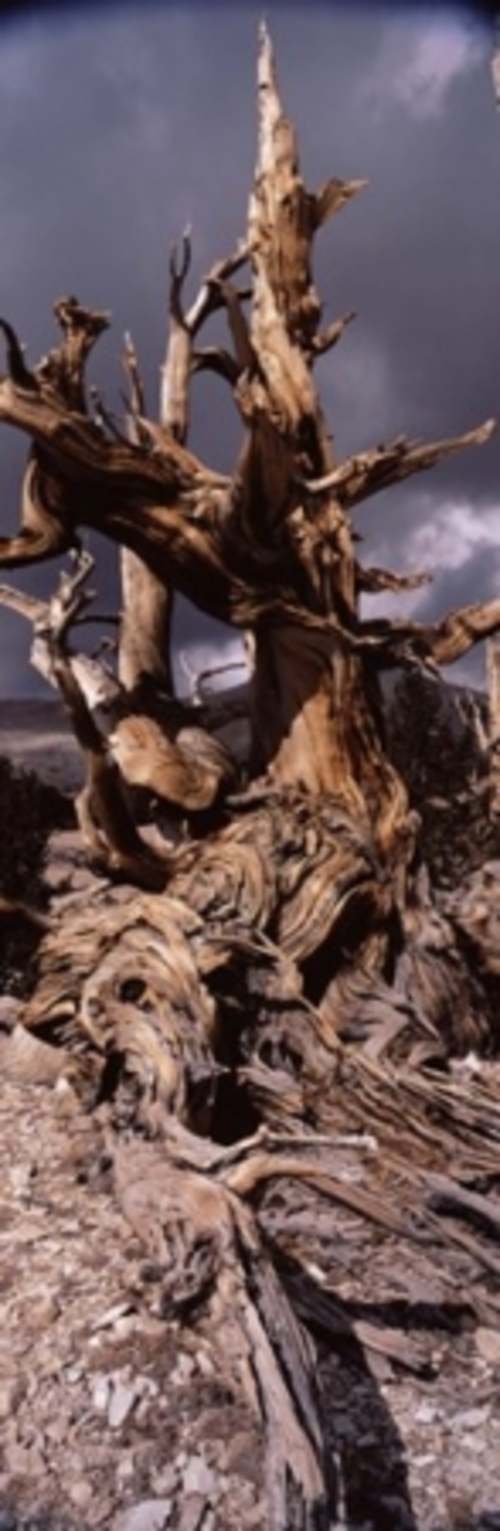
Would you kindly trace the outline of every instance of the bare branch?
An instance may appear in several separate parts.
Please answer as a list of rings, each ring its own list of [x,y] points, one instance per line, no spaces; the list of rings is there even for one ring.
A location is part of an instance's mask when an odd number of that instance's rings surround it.
[[[469,446],[480,446],[489,441],[498,428],[496,420],[490,419],[474,429],[459,436],[428,444],[407,443],[404,437],[400,437],[387,447],[383,446],[349,458],[323,477],[303,482],[303,487],[312,495],[333,491],[347,508],[352,506],[385,488],[417,472],[428,470],[446,457]]]
[[[424,629],[424,647],[439,666],[450,664],[462,657],[479,642],[492,635],[500,629],[500,599],[485,603],[477,604],[462,608],[448,614],[435,626]]]
[[[5,606],[26,618],[34,624],[44,619],[47,611],[47,604],[26,593],[6,585],[0,585],[0,605]]]
[[[109,311],[91,310],[82,305],[76,297],[71,296],[56,301],[53,306],[53,311],[63,333],[65,343],[79,355],[87,355],[100,334],[108,328],[110,323]]]
[[[240,376],[240,368],[232,354],[222,347],[207,346],[193,351],[191,359],[191,369],[192,373],[208,370],[216,373],[221,376],[235,388]]]
[[[204,694],[205,683],[216,676],[218,677],[234,670],[244,670],[248,675],[248,664],[246,659],[231,661],[203,669],[198,670],[192,665],[186,652],[182,651],[179,656],[180,662],[190,684],[190,693],[191,701],[197,706],[211,697],[214,693],[210,691]]]
[[[356,571],[356,588],[361,593],[403,592],[414,590],[432,582],[432,575],[425,571],[412,573],[397,573],[376,567],[364,568],[358,565]]]
[[[179,323],[184,323],[181,301],[183,287],[191,265],[191,232],[189,224],[183,232],[181,244],[181,257],[179,262],[177,256],[177,251],[174,245],[171,251],[169,265],[170,275],[170,291],[169,295],[170,313]]]
[[[127,405],[130,413],[135,419],[146,414],[145,394],[138,363],[137,353],[130,333],[126,332],[124,338],[124,347],[122,355],[122,363],[129,385],[130,399]]]
[[[171,584],[147,564],[133,548],[123,545],[120,550],[121,604],[118,650],[118,671],[120,682],[128,692],[133,692],[149,674],[151,683],[171,693],[173,689],[170,648],[172,600]],[[150,446],[150,437],[141,412],[144,401],[144,391],[136,356],[130,337],[126,336],[124,362],[129,380],[132,408],[128,418],[128,439],[146,448]],[[172,412],[172,425],[177,424],[177,432],[181,437],[187,428],[187,409],[178,391],[169,392],[169,358],[175,350],[175,335],[180,335],[181,349],[183,342],[182,326],[173,319],[171,297],[170,332],[161,384],[161,405],[163,424],[169,425],[169,406],[177,410],[177,416]],[[180,289],[189,265],[190,249],[186,233],[182,264],[178,273],[174,253],[171,258],[171,288],[178,282],[180,303]],[[181,356],[181,388],[184,376],[184,363]]]
[[[70,627],[81,613],[94,600],[94,593],[85,589],[88,577],[95,566],[92,556],[87,551],[79,555],[72,572],[66,570],[62,571],[55,591],[48,601],[42,601],[11,586],[0,585],[0,605],[5,605],[32,623],[34,637],[33,662],[51,684],[56,684],[53,673],[52,656],[48,651],[44,656],[44,663],[40,662],[40,652],[37,646],[39,640],[43,640],[43,648],[46,649],[49,638],[58,644],[64,644]]]
[[[75,736],[86,757],[87,779],[85,787],[76,800],[75,806],[84,841],[94,864],[107,873],[124,875],[140,886],[156,891],[164,888],[169,867],[167,858],[155,852],[142,841],[135,827],[116,762],[110,756],[106,739],[99,730],[80,683],[82,665],[86,676],[95,671],[101,683],[105,678],[98,667],[85,657],[73,659],[67,652],[66,641],[69,629],[77,615],[94,597],[84,587],[95,562],[89,554],[80,557],[73,573],[62,572],[56,592],[48,603],[39,602],[7,587],[0,587],[0,603],[8,605],[33,623],[32,662],[48,682],[59,690],[70,714]],[[113,682],[115,695],[119,689]]]
[[[334,321],[323,331],[313,337],[311,343],[311,349],[314,356],[321,356],[334,347],[338,342],[342,336],[346,328],[357,316],[355,311],[351,311],[338,320]]]
[[[359,638],[361,646],[379,653],[380,658],[386,662],[395,664],[422,663],[431,667],[448,665],[463,657],[477,644],[500,630],[500,598],[486,603],[479,603],[452,611],[435,624],[427,625],[385,619],[366,621],[359,624]]]
[[[161,450],[147,454],[136,445],[107,441],[87,418],[42,394],[34,395],[17,389],[10,379],[4,378],[0,380],[0,419],[24,431],[46,448],[56,470],[58,463],[62,476],[77,481],[82,478],[88,482],[101,480],[103,489],[106,479],[111,490],[112,481],[123,489],[135,479],[137,493],[146,490],[150,497],[155,485],[159,499],[177,494],[180,487],[201,466],[198,459],[188,453],[167,433],[163,433]]]
[[[44,561],[67,551],[79,542],[75,530],[66,524],[63,518],[47,507],[43,492],[43,481],[35,456],[33,453],[28,460],[23,479],[21,501],[21,528],[18,534],[12,537],[0,538],[0,566],[13,568],[19,565]]]
[[[204,466],[199,460],[172,437],[170,430],[160,424],[145,418],[139,422],[151,449],[151,456],[168,459],[173,451],[179,474],[177,489],[179,494],[184,490],[188,491],[191,486],[204,484],[208,487],[228,488],[233,480],[227,475],[218,473]]]
[[[32,390],[36,390],[38,386],[35,376],[26,365],[23,348],[13,327],[4,319],[0,319],[0,327],[6,339],[7,345],[7,357],[9,374],[16,386]]]
[[[162,424],[169,429],[176,440],[182,443],[186,441],[189,423],[189,386],[192,340],[182,309],[182,292],[191,261],[191,247],[190,232],[187,227],[182,237],[182,249],[180,262],[174,246],[170,258],[169,326],[165,357],[161,369],[160,402],[160,419]]]
[[[90,397],[93,408],[93,418],[98,427],[109,432],[117,441],[126,442],[127,438],[119,428],[114,415],[106,406],[99,390],[95,385],[91,385],[89,392]]]
[[[102,332],[109,327],[110,320],[108,312],[86,309],[74,296],[56,301],[53,311],[63,334],[62,342],[43,359],[36,368],[36,377],[43,383],[48,383],[70,409],[85,413],[86,409],[84,386],[84,373],[87,356]]]
[[[203,282],[197,297],[185,317],[185,324],[194,339],[206,319],[224,305],[224,298],[220,286],[245,264],[249,257],[250,249],[247,241],[241,239],[235,249],[230,255],[213,264]]]
[[[66,637],[67,632],[81,612],[94,600],[95,592],[86,588],[87,581],[95,566],[95,560],[87,550],[81,550],[74,561],[72,571],[63,570],[60,575],[58,585],[54,594],[49,600],[47,608],[47,623],[51,633],[59,642]]]
[[[369,182],[365,179],[358,179],[345,182],[333,176],[324,183],[310,199],[311,209],[311,220],[313,229],[317,229],[340,210],[346,202],[366,188]]]
[[[234,345],[236,360],[240,372],[250,368],[256,362],[251,344],[247,322],[242,310],[240,298],[237,290],[230,282],[221,280],[217,284],[223,301],[227,309],[229,325]]]

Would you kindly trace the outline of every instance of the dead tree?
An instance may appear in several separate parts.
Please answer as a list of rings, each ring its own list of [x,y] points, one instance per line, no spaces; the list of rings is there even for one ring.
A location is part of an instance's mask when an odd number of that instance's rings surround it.
[[[163,373],[160,424],[147,419],[134,349],[125,350],[130,387],[127,428],[121,434],[102,408],[97,419],[87,412],[84,384],[85,358],[108,320],[105,314],[88,311],[72,298],[55,304],[63,341],[32,370],[9,324],[4,323],[10,371],[0,384],[0,418],[30,434],[32,444],[23,489],[22,525],[18,536],[0,540],[0,564],[10,568],[50,557],[76,545],[79,526],[95,526],[125,549],[121,673],[128,690],[148,676],[169,683],[168,622],[170,591],[181,590],[203,611],[254,633],[255,656],[252,695],[253,773],[285,801],[290,819],[326,804],[348,824],[357,856],[368,859],[371,915],[359,923],[363,951],[376,927],[376,962],[390,963],[387,932],[402,918],[415,854],[415,827],[403,785],[387,756],[380,711],[379,674],[388,664],[434,666],[453,661],[500,625],[500,601],[454,611],[433,627],[384,619],[362,621],[359,612],[360,592],[405,589],[417,579],[359,565],[352,523],[353,509],[378,490],[434,465],[452,451],[486,442],[495,427],[491,421],[458,438],[422,446],[400,439],[336,463],[314,380],[314,359],[338,341],[350,315],[321,331],[321,305],[312,280],[311,257],[315,234],[365,183],[332,180],[310,194],[301,179],[294,131],[280,104],[269,37],[262,29],[259,57],[259,148],[245,245],[213,268],[189,310],[183,310],[183,290],[189,267],[189,235],[184,235],[182,260],[171,264],[170,333]],[[190,376],[201,368],[223,374],[242,416],[243,440],[235,472],[227,478],[199,461],[186,446]],[[227,314],[232,347],[197,348],[197,338],[207,315],[222,306]],[[331,937],[346,900],[329,895],[324,912],[318,911],[318,946]],[[251,313],[231,279],[245,261],[250,267]],[[148,775],[146,729],[140,769],[134,741],[135,770],[143,783]],[[318,830],[318,859],[332,855],[327,835]]]
[[[160,425],[140,415],[141,391],[136,387],[131,412],[134,439],[108,432],[105,415],[97,421],[85,411],[84,361],[108,319],[68,298],[55,306],[63,334],[61,345],[31,371],[10,326],[5,323],[10,371],[0,384],[0,418],[29,434],[33,445],[24,481],[21,533],[0,543],[1,565],[12,568],[56,555],[76,544],[79,526],[93,526],[138,555],[164,587],[181,589],[201,610],[255,633],[256,762],[277,787],[335,798],[366,832],[383,859],[399,858],[406,809],[401,786],[388,766],[378,718],[377,671],[391,663],[449,664],[500,624],[499,602],[454,612],[434,627],[385,620],[361,622],[358,607],[360,591],[407,588],[407,577],[359,567],[352,532],[352,510],[376,491],[431,466],[452,451],[486,441],[494,428],[491,421],[462,437],[429,445],[408,445],[403,438],[336,464],[312,375],[315,358],[338,341],[347,319],[320,331],[320,304],[310,272],[313,236],[364,184],[331,181],[312,195],[300,178],[295,135],[281,108],[268,38],[262,33],[259,63],[259,155],[249,211],[247,244],[213,270],[186,317],[180,303],[189,260],[172,267],[171,332]],[[199,461],[186,447],[189,375],[201,367],[224,374],[243,421],[243,444],[234,474],[226,478]],[[197,350],[194,343],[206,315],[222,305],[227,312],[233,347]],[[246,258],[250,266],[252,302],[250,318],[230,276]]]
[[[41,941],[38,985],[25,1015],[28,1027],[78,1045],[83,1092],[109,1085],[130,1094],[129,1115],[162,1144],[143,1170],[154,1190],[134,1199],[124,1149],[115,1145],[117,1185],[128,1216],[167,1267],[171,1301],[217,1299],[233,1314],[229,1342],[267,1432],[272,1527],[323,1528],[330,1521],[312,1355],[273,1268],[268,1247],[244,1200],[271,1178],[298,1179],[399,1231],[398,1215],[376,1197],[339,1183],[319,1151],[340,1122],[374,1115],[395,1156],[394,1119],[403,1117],[417,1159],[426,1135],[412,1124],[424,1086],[407,1073],[394,1091],[378,1062],[397,1042],[407,1061],[487,1039],[495,975],[498,887],[479,890],[435,899],[422,863],[418,818],[386,747],[379,676],[390,665],[436,672],[500,629],[500,599],[454,611],[434,625],[360,616],[360,594],[408,589],[424,579],[360,565],[352,514],[369,497],[463,448],[485,444],[496,427],[491,420],[459,437],[423,445],[400,438],[337,462],[314,379],[315,360],[340,340],[351,314],[321,329],[321,304],[311,275],[314,236],[365,184],[332,179],[311,193],[301,178],[295,134],[280,102],[269,36],[261,29],[258,69],[259,143],[245,242],[212,269],[189,307],[183,305],[191,252],[188,234],[170,272],[170,324],[158,422],[147,417],[134,348],[126,346],[127,416],[123,430],[100,403],[89,412],[84,389],[85,360],[108,318],[69,298],[56,304],[61,343],[33,369],[6,320],[8,372],[0,381],[0,418],[30,437],[19,534],[0,539],[0,565],[13,569],[74,549],[82,526],[98,529],[123,549],[124,590],[119,675],[111,684],[70,650],[86,570],[77,567],[48,610],[4,587],[0,596],[35,623],[35,659],[61,688],[89,763],[88,792],[79,814],[99,866],[131,883],[128,900],[109,883],[79,900]],[[253,635],[251,780],[238,783],[232,761],[211,736],[209,711],[186,715],[170,693],[169,612],[174,591],[184,593],[199,609]],[[228,477],[198,459],[187,445],[190,380],[199,371],[221,375],[242,417],[242,443],[235,469]],[[164,798],[191,818],[192,839],[156,853],[144,846],[131,814],[126,781]],[[228,345],[200,346],[203,322],[217,308],[227,315]],[[443,1124],[460,1108],[435,1087],[433,1110]],[[465,1111],[459,1121],[472,1160],[475,1126]],[[263,1125],[287,1151],[273,1153],[258,1135]],[[362,1045],[357,1063],[343,1047],[354,1035]],[[251,1141],[217,1149],[243,1130]],[[233,280],[243,265],[248,269],[243,290]],[[500,1136],[492,1102],[490,1136]],[[219,819],[197,819],[219,804]]]

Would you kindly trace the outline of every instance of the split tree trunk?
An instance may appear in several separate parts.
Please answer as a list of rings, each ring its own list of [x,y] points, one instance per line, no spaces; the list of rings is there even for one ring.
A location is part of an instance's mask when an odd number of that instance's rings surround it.
[[[173,695],[173,678],[171,660],[171,638],[173,607],[173,590],[167,582],[159,578],[148,564],[128,547],[122,547],[120,554],[120,569],[122,602],[118,654],[118,678],[127,692],[139,692],[145,681],[156,690]],[[176,271],[171,267],[171,334],[163,368],[160,395],[160,424],[182,442],[187,434],[187,395],[189,376],[189,353],[183,377],[179,379],[185,410],[179,411],[176,386],[179,369],[177,363],[179,348],[177,343],[176,319],[172,312],[176,287]],[[146,414],[145,397],[135,352],[130,338],[126,336],[124,360],[129,386],[129,435],[132,442],[139,444],[141,437],[141,420]]]

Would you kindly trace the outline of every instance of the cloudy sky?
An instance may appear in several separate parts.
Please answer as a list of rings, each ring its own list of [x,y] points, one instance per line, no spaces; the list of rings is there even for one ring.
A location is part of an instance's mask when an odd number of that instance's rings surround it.
[[[369,187],[320,235],[315,271],[328,319],[354,308],[359,316],[337,349],[317,367],[339,456],[400,434],[429,438],[459,432],[500,411],[500,125],[490,73],[491,33],[484,7],[428,5],[290,4],[269,0],[265,10],[275,39],[284,103],[298,126],[306,181],[313,187],[330,174],[369,178]],[[154,414],[165,329],[166,275],[169,247],[189,220],[194,227],[194,283],[216,256],[228,251],[242,231],[255,147],[254,88],[256,30],[261,2],[201,0],[196,4],[109,4],[14,8],[0,16],[0,311],[15,324],[33,362],[54,340],[50,305],[60,295],[75,291],[83,302],[112,309],[113,327],[98,348],[90,372],[112,406],[121,385],[119,356],[124,329],[131,329],[142,361],[150,412]],[[457,604],[497,595],[500,587],[500,437],[483,450],[461,455],[431,474],[369,501],[356,515],[365,557],[395,567],[428,567],[435,577],[431,588],[397,603],[425,620]],[[238,447],[238,427],[220,383],[196,380],[192,444],[213,466],[230,467]],[[0,610],[0,697],[33,693],[39,684],[27,665],[28,635],[21,620]],[[2,532],[14,531],[25,442],[4,426],[0,427],[0,523]],[[209,660],[222,639],[183,605],[178,615],[178,645],[199,665]],[[14,576],[25,588],[48,591],[55,575],[48,569]],[[98,584],[104,596],[113,588],[112,555],[100,547]],[[466,675],[479,678],[478,663],[469,664]]]

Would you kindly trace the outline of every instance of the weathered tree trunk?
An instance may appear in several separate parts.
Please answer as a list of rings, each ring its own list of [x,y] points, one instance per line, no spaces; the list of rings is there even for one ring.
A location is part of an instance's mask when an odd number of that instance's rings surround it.
[[[173,682],[170,658],[172,613],[172,594],[165,585],[132,549],[124,548],[120,556],[120,570],[122,603],[120,624],[118,676],[126,691],[134,692],[146,678],[156,689],[172,694]]]
[[[171,694],[173,690],[171,658],[171,634],[173,595],[170,585],[156,575],[153,569],[129,547],[121,547],[120,552],[121,608],[118,648],[118,678],[126,691],[132,693],[140,688],[146,679],[155,688]],[[128,430],[130,441],[140,444],[140,417],[145,414],[145,401],[134,349],[131,342],[127,340],[124,359],[126,363],[130,389]]]
[[[146,681],[156,689],[173,694],[171,647],[173,592],[169,584],[157,576],[151,567],[129,548],[123,547],[120,552],[120,569],[122,602],[118,654],[118,677],[127,692],[139,691]],[[189,381],[189,348],[182,344],[182,325],[179,307],[181,290],[188,262],[179,275],[172,257],[170,301],[170,334],[163,368],[160,395],[160,424],[178,440],[184,441],[187,433],[187,404]],[[144,393],[135,351],[130,338],[126,336],[124,360],[129,386],[129,436],[131,441],[140,444],[141,434],[140,422],[146,413]]]

